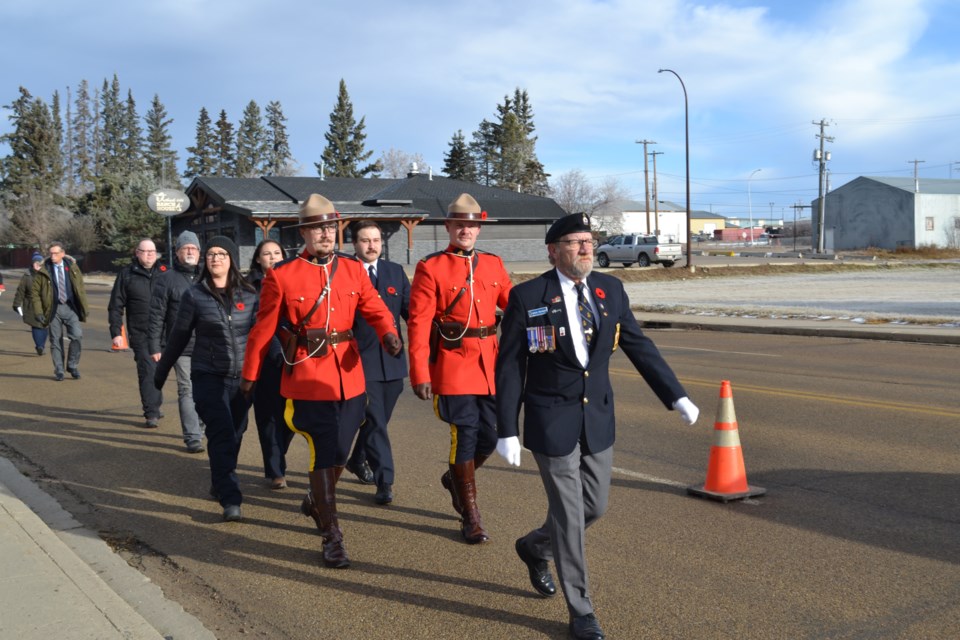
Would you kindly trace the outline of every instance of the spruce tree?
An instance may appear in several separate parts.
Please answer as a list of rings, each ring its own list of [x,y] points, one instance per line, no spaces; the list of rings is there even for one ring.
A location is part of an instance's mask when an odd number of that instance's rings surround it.
[[[458,130],[453,136],[449,145],[448,153],[444,157],[444,162],[443,173],[448,177],[452,179],[474,182],[476,181],[476,167],[471,159],[464,135],[462,130]]]
[[[123,114],[123,118],[120,142],[120,161],[117,165],[118,172],[124,176],[139,172],[143,167],[143,132],[140,124],[135,101],[131,91],[129,90]]]
[[[0,137],[0,141],[9,145],[10,154],[1,160],[3,167],[3,177],[2,188],[17,199],[31,194],[43,194],[51,196],[59,189],[62,176],[62,168],[58,137],[50,109],[42,99],[33,97],[25,87],[19,87],[20,97],[5,108],[11,112],[8,117],[12,124],[12,131]]]
[[[380,170],[377,162],[361,167],[358,167],[372,156],[373,151],[366,151],[364,143],[366,136],[364,132],[366,118],[361,118],[359,122],[354,121],[353,106],[350,100],[345,81],[341,78],[337,102],[330,116],[330,125],[325,137],[327,144],[322,154],[323,163],[315,163],[318,173],[336,177],[363,177]]]
[[[94,117],[91,111],[91,100],[87,81],[83,80],[79,85],[74,103],[75,107],[72,123],[72,137],[73,161],[71,168],[74,182],[79,192],[84,193],[93,187],[95,154],[94,147]]]
[[[63,121],[61,116],[60,99],[59,92],[55,90],[52,98],[50,110],[56,149],[55,158],[52,160],[54,164],[52,168],[55,175],[51,178],[56,181],[56,191],[59,195],[65,193],[65,189],[66,185],[64,181],[66,174],[64,163],[63,140],[64,142],[63,125]]]
[[[221,177],[235,177],[234,136],[233,124],[229,121],[225,110],[221,110],[219,118],[216,124],[215,153],[215,166],[214,175]]]
[[[99,150],[101,171],[99,175],[112,174],[121,174],[123,169],[123,134],[126,114],[120,99],[120,89],[118,77],[114,74],[112,84],[105,79],[103,85],[100,96],[100,111],[99,118],[101,126]]]
[[[286,126],[287,119],[283,113],[280,101],[271,101],[266,108],[266,128],[265,132],[266,156],[266,163],[264,167],[264,174],[278,176],[293,175],[295,163],[291,151]]]
[[[155,94],[150,107],[145,116],[145,120],[147,128],[146,138],[145,164],[148,173],[156,183],[164,187],[178,185],[179,181],[177,166],[178,155],[172,147],[172,138],[169,132],[169,126],[173,123],[173,118],[168,118],[165,107],[160,100],[158,94]]]
[[[186,161],[186,170],[184,177],[188,179],[192,179],[197,177],[214,175],[216,170],[216,154],[215,145],[216,137],[210,117],[205,107],[202,107],[197,122],[196,129],[195,146],[187,147],[187,151],[191,154]]]
[[[237,130],[236,137],[235,176],[242,178],[250,178],[259,176],[265,164],[265,134],[261,121],[261,111],[257,103],[251,100],[244,110],[242,118]]]
[[[475,167],[476,181],[485,186],[491,186],[495,184],[495,168],[498,162],[498,143],[493,123],[485,119],[480,124],[477,131],[473,132],[473,139],[469,146],[470,154]]]

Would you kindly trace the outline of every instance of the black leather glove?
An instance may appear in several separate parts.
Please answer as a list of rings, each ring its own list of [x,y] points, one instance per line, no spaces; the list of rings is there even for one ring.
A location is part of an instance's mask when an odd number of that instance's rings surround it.
[[[399,338],[396,334],[390,333],[384,336],[383,341],[384,347],[390,356],[396,356],[402,351],[402,345]]]
[[[432,398],[432,392],[431,383],[427,382],[414,385],[413,389],[418,398],[422,400],[428,400]]]

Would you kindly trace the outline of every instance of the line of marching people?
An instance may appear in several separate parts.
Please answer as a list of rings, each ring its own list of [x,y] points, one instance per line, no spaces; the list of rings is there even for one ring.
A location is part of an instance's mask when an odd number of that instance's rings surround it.
[[[524,408],[523,443],[535,459],[548,500],[544,524],[516,540],[515,548],[536,593],[549,598],[558,592],[548,562],[555,562],[570,615],[570,635],[575,638],[605,638],[593,611],[585,559],[585,531],[605,512],[612,471],[615,411],[608,369],[611,355],[620,348],[667,409],[677,410],[685,423],[693,425],[699,412],[653,343],[641,331],[619,279],[591,272],[595,245],[588,216],[576,213],[557,220],[546,233],[545,243],[552,270],[514,288],[500,257],[475,249],[483,224],[494,222],[471,196],[463,193],[448,206],[445,223],[450,245],[420,260],[411,285],[399,265],[381,259],[382,235],[376,223],[361,220],[353,225],[354,256],[335,251],[342,218],[330,201],[315,193],[302,203],[296,226],[305,245],[299,254],[284,260],[280,246],[267,240],[257,248],[248,278],[242,277],[236,243],[222,235],[207,242],[194,284],[182,292],[161,352],[150,342],[147,355],[156,364],[152,380],[157,391],[193,343],[189,363],[193,404],[205,430],[211,475],[211,494],[220,501],[225,521],[241,521],[243,497],[235,468],[250,406],[254,406],[268,483],[277,490],[285,486],[285,453],[294,434],[304,435],[309,448],[309,488],[300,509],[314,520],[322,538],[322,563],[336,569],[350,566],[337,509],[336,487],[344,468],[376,488],[375,502],[385,505],[393,502],[394,465],[386,429],[407,373],[398,321],[408,321],[410,385],[418,398],[432,402],[436,416],[450,427],[449,464],[440,479],[460,519],[460,534],[467,544],[484,543],[490,537],[480,518],[476,473],[495,450],[511,465],[521,464],[519,409]],[[149,425],[150,415],[145,394],[144,411]],[[159,320],[150,310],[150,326]]]

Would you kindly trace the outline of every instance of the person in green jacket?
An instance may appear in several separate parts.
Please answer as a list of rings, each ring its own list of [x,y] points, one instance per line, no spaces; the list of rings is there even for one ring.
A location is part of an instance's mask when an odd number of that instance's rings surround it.
[[[48,333],[48,329],[38,322],[33,311],[33,296],[32,287],[35,276],[43,267],[44,260],[40,252],[34,252],[31,266],[21,278],[13,302],[13,308],[21,317],[25,323],[31,327],[32,336],[35,344],[35,349],[38,356],[43,356]]]
[[[88,308],[82,272],[74,259],[66,255],[62,242],[51,242],[48,246],[48,257],[34,277],[33,288],[33,313],[37,323],[50,330],[50,350],[54,366],[54,378],[58,381],[64,380],[64,365],[74,379],[80,379],[79,363],[81,351],[82,333],[81,323],[86,321]],[[63,340],[65,334],[70,342],[65,363]]]

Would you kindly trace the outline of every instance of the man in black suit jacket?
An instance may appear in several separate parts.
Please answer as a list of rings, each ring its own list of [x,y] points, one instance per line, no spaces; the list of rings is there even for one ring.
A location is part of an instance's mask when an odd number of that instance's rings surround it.
[[[496,364],[498,451],[512,465],[520,464],[519,411],[524,406],[524,444],[534,455],[548,499],[548,513],[543,526],[516,540],[516,552],[527,566],[533,588],[544,597],[557,593],[547,562],[554,559],[570,615],[570,632],[574,638],[601,639],[605,637],[593,613],[585,557],[585,529],[597,521],[606,509],[611,475],[615,429],[613,393],[609,377],[609,360],[619,347],[667,409],[677,409],[687,424],[694,424],[699,412],[651,340],[644,335],[631,311],[621,280],[605,274],[591,274],[594,245],[588,216],[574,213],[555,222],[545,235],[550,261],[556,268],[513,288],[501,327],[500,349]]]
[[[366,385],[367,403],[365,421],[359,431],[347,468],[363,482],[376,482],[375,502],[385,505],[393,502],[394,465],[387,427],[397,401],[403,389],[403,380],[407,374],[407,361],[404,350],[393,357],[384,350],[376,333],[368,323],[357,313],[353,329],[360,350]],[[369,274],[380,296],[392,314],[399,333],[400,318],[407,320],[409,315],[410,281],[400,265],[380,258],[382,251],[382,233],[378,223],[364,219],[353,227],[355,253]]]

